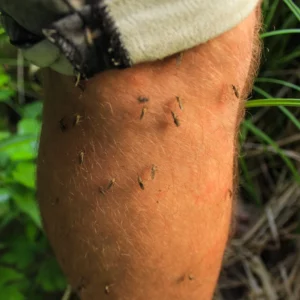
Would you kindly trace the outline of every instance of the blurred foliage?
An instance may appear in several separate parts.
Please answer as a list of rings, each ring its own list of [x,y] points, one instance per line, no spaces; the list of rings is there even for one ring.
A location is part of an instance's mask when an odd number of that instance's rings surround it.
[[[1,46],[0,53],[3,64],[0,68],[0,201],[0,299],[10,300],[33,299],[59,299],[62,291],[66,286],[66,282],[50,249],[42,228],[41,219],[36,200],[36,186],[35,179],[38,142],[41,126],[42,101],[41,100],[42,94],[38,85],[31,80],[29,69],[25,67],[25,103],[18,103],[18,89],[16,75],[16,67],[10,63],[17,59],[13,57],[3,57],[2,49],[7,54],[12,53],[16,55],[15,51],[9,51],[10,47],[6,37],[2,36],[0,40]]]
[[[44,235],[35,195],[36,191],[35,177],[38,141],[41,126],[42,94],[39,86],[34,81],[28,66],[18,66],[17,61],[18,52],[10,46],[4,31],[0,28],[0,186],[0,300],[43,299],[61,299],[62,292],[66,286],[66,282],[57,264]],[[274,153],[270,153],[264,158],[266,163],[272,167],[272,176],[277,176],[282,170],[284,164],[289,171],[284,175],[292,180],[299,180],[298,168],[295,164],[277,144],[276,140],[288,135],[291,125],[299,131],[300,125],[297,119],[299,115],[299,110],[283,107],[285,98],[294,99],[296,107],[299,96],[300,50],[298,27],[299,29],[299,8],[291,1],[270,0],[263,3],[263,9],[265,17],[264,28],[266,32],[280,31],[273,35],[263,35],[265,46],[263,54],[261,70],[249,102],[253,99],[279,99],[274,108],[264,107],[267,103],[253,102],[252,107],[246,115],[246,120],[242,125],[240,138],[241,142],[249,141],[272,147],[279,156],[274,157]],[[242,154],[240,160],[242,193],[248,200],[261,205],[270,191],[260,189],[261,185],[265,180],[262,175],[253,172],[253,165],[258,164]],[[24,92],[18,89],[18,83],[17,76],[18,68],[24,68],[25,82],[24,103],[19,102],[19,95]],[[282,157],[282,161],[278,162],[278,157]],[[295,29],[292,34],[288,29]]]

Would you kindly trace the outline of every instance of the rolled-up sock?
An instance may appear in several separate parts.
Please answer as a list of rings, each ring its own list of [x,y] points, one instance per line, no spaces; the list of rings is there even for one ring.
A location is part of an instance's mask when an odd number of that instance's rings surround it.
[[[2,21],[10,37],[12,43],[22,49],[25,56],[32,63],[42,67],[50,67],[61,73],[71,75],[76,72],[87,78],[91,77],[95,74],[105,70],[117,68],[126,68],[139,63],[159,60],[206,42],[232,28],[245,19],[256,6],[259,0],[119,0],[15,0],[8,1],[0,0],[0,8],[3,12]]]

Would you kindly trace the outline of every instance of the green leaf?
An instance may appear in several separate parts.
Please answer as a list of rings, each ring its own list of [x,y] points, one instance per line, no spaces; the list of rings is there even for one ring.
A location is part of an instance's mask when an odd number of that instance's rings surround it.
[[[8,140],[3,140],[2,143],[0,141],[0,150],[2,145],[4,149],[5,147],[5,151],[11,160],[15,161],[35,159],[37,157],[38,147],[38,138],[40,131],[40,122],[34,119],[22,119],[18,124],[18,135],[11,136]]]
[[[31,223],[27,223],[26,226],[25,231],[26,229],[26,236],[29,241],[33,242],[35,241],[37,237],[40,232],[40,231],[36,226],[35,224]]]
[[[9,131],[0,131],[0,140],[7,139],[11,134]]]
[[[0,195],[1,198],[2,196],[2,200],[0,200],[0,230],[5,227],[5,226],[10,220],[13,215],[10,210],[9,204],[8,201],[10,197],[10,196],[8,193],[4,192],[4,194]],[[3,189],[1,190],[6,190],[4,189]]]
[[[34,258],[36,251],[37,245],[33,243],[30,243],[30,242],[25,236],[19,235],[9,242],[9,247],[8,251],[1,256],[0,261],[1,263],[6,264],[15,265],[13,266],[20,270],[25,270],[29,268],[34,262]]]
[[[4,73],[0,73],[0,87],[1,87],[6,84],[10,81],[10,77],[6,74]]]
[[[11,286],[3,287],[0,286],[0,299],[11,300],[25,300],[25,298],[22,293],[18,290],[18,287],[14,285],[9,285]]]
[[[0,90],[0,102],[4,102],[12,97],[15,93],[16,92],[10,89],[2,89],[4,90]]]
[[[28,134],[30,135],[13,135],[6,139],[4,139],[1,141],[0,142],[0,152],[10,147],[14,147],[18,148],[20,145],[28,143],[31,143],[36,141],[36,136],[32,134]]]
[[[12,177],[14,181],[34,190],[35,188],[35,182],[36,166],[34,163],[24,162],[19,162],[15,168],[12,173]]]
[[[38,284],[46,291],[50,292],[59,291],[65,288],[66,284],[66,281],[56,261],[52,258],[42,263],[44,264],[40,266],[39,272],[36,279]]]
[[[37,156],[37,147],[38,139],[36,134],[28,134],[26,135],[13,135],[6,139],[0,140],[0,153],[4,153],[13,161],[28,160],[35,159]]]
[[[4,203],[8,201],[10,197],[9,190],[5,188],[0,188],[0,203]],[[0,214],[1,216],[1,212]]]
[[[43,105],[41,101],[37,101],[39,102],[34,102],[26,105],[23,110],[23,116],[24,118],[35,119],[41,116],[42,112],[42,109]],[[39,128],[41,126],[40,121],[38,124]]]
[[[14,211],[13,212],[8,204],[9,203],[1,203],[0,206],[0,217],[1,215],[0,222],[0,229],[2,229],[4,228],[14,220],[16,219],[18,214]]]
[[[34,192],[32,191],[21,189],[15,187],[12,189],[11,187],[10,191],[12,199],[19,209],[19,210],[29,216],[36,225],[37,227],[41,229],[42,227],[41,219],[39,211],[37,202],[34,195]]]
[[[18,124],[17,129],[18,127],[18,134],[20,135],[33,134],[37,136],[40,132],[40,127],[41,123],[34,119],[22,119]]]
[[[11,268],[5,267],[0,266],[0,287],[10,283],[10,282],[18,280],[23,279],[23,274]],[[4,299],[6,298],[1,298],[0,296],[0,299]],[[0,289],[1,291],[1,287]]]

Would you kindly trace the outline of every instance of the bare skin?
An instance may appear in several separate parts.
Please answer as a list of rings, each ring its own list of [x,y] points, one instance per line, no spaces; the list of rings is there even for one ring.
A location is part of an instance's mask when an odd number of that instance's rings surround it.
[[[46,232],[62,267],[70,282],[83,300],[114,299],[130,300],[211,299],[219,273],[231,222],[234,170],[235,142],[242,104],[242,98],[252,77],[250,67],[255,44],[257,16],[254,11],[248,18],[235,28],[217,38],[184,53],[179,64],[177,57],[171,57],[162,61],[140,65],[128,70],[105,72],[86,82],[84,91],[74,85],[74,80],[51,71],[45,71],[44,81],[46,94],[38,168],[38,196]],[[149,101],[139,101],[146,97]]]

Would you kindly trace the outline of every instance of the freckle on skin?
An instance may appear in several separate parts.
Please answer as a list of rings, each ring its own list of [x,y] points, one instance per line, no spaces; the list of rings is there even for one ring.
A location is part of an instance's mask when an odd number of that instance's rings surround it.
[[[180,276],[176,281],[177,285],[178,284],[182,283],[185,279],[186,275],[184,274]]]

